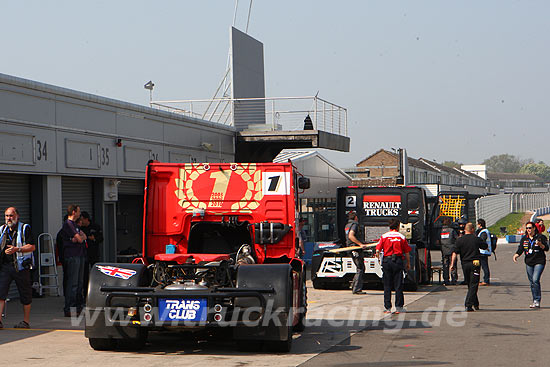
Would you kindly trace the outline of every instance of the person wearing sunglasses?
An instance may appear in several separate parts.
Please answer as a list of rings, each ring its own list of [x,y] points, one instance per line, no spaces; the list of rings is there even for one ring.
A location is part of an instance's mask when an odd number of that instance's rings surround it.
[[[516,252],[513,257],[513,261],[517,263],[518,258],[523,254],[525,255],[526,272],[529,280],[533,299],[533,302],[530,306],[530,308],[540,308],[541,296],[541,290],[540,279],[545,266],[546,260],[545,252],[548,251],[548,246],[546,237],[539,233],[535,223],[530,221],[526,223],[525,227],[526,233],[521,239]]]

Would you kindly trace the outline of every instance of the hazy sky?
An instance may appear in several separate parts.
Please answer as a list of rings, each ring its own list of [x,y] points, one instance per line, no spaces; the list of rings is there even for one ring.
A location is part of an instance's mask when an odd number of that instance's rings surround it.
[[[550,142],[550,1],[473,0],[345,1],[255,0],[252,6],[249,34],[264,43],[266,97],[315,95],[348,108],[351,153],[322,152],[341,168],[351,166],[380,148],[405,147],[411,157],[457,161],[467,164],[475,164],[494,154],[507,153],[549,162]],[[128,1],[46,1],[4,0],[0,2],[1,20],[0,72],[29,79],[144,105],[148,105],[149,95],[142,85],[150,79],[155,83],[154,99],[196,99],[212,97],[225,72],[229,45],[229,28],[233,22],[234,0]],[[240,0],[236,26],[244,31],[249,1]]]

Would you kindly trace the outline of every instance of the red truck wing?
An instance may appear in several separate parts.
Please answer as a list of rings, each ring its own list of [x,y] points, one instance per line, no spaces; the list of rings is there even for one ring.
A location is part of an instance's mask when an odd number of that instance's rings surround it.
[[[191,163],[185,164],[151,163],[147,168],[143,253],[145,257],[160,260],[182,262],[188,258],[182,254],[200,254],[197,258],[211,258],[203,255],[210,253],[219,255],[236,251],[234,242],[254,238],[254,223],[267,222],[282,223],[292,227],[279,243],[264,245],[255,244],[254,249],[259,263],[264,262],[266,258],[294,257],[296,215],[294,173],[291,163],[259,163],[255,164],[239,163]],[[236,219],[240,223],[246,223],[252,226],[244,225],[238,234],[224,232],[224,226],[217,227],[217,224]],[[175,254],[166,254],[166,247],[169,243],[176,246]],[[219,247],[216,247],[214,233],[218,236]]]

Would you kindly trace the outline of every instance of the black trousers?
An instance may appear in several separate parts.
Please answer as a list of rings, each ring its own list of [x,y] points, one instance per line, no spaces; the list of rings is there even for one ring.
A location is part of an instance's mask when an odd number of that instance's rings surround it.
[[[364,259],[364,255],[363,251],[352,251],[352,259],[356,267],[356,273],[353,279],[352,284],[352,292],[355,293],[360,292],[363,288],[363,279],[365,270]]]
[[[465,280],[468,286],[468,290],[465,301],[465,307],[479,306],[479,301],[477,295],[480,277],[480,262],[481,261],[477,260],[477,265],[474,265],[472,261],[462,262],[462,267],[464,272]]]
[[[395,261],[392,261],[390,256],[383,258],[382,263],[384,290],[384,308],[389,310],[392,306],[391,299],[392,286],[395,291],[395,307],[403,307],[404,303],[403,286],[403,277],[404,265],[402,257],[397,257]]]

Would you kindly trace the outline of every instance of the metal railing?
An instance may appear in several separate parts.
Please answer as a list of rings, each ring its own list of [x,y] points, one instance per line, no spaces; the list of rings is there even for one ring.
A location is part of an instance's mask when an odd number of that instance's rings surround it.
[[[151,107],[167,111],[227,125],[234,126],[239,130],[254,129],[283,130],[289,131],[298,130],[306,130],[305,119],[309,115],[314,130],[319,130],[339,135],[348,136],[347,125],[347,109],[316,96],[298,97],[243,98],[233,98],[227,97],[198,100],[174,100],[154,101],[150,102]]]

